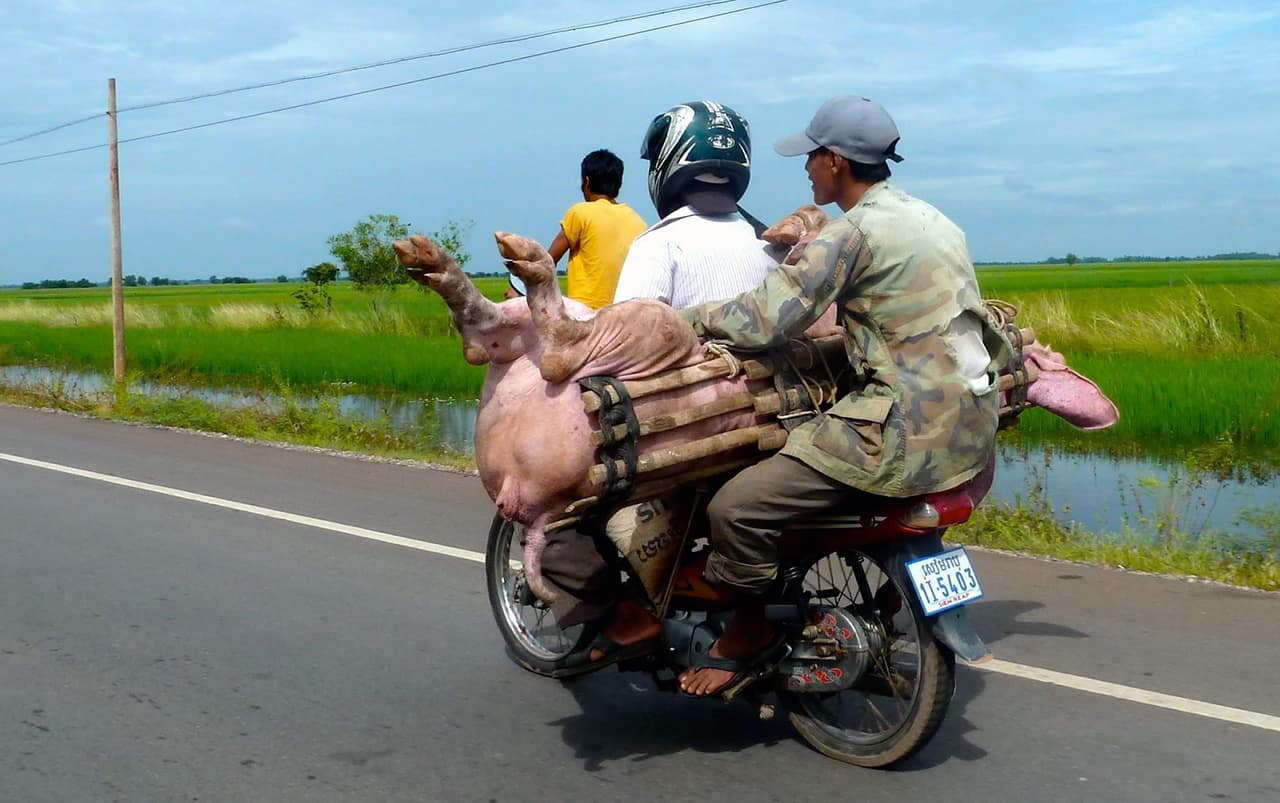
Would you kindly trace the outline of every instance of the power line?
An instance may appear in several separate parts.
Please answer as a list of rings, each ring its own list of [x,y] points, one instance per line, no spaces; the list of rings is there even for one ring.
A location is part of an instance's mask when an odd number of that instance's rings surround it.
[[[97,119],[105,114],[105,112],[97,112],[97,113],[66,122],[20,136],[0,143],[0,147],[31,139],[86,122]]]
[[[495,61],[479,65],[447,71],[419,78],[270,109],[128,138],[120,139],[119,144],[134,142],[166,136],[323,104],[416,84],[569,51],[716,18],[723,17],[782,3],[788,0],[769,0],[752,5],[602,38]],[[106,144],[98,144],[0,162],[0,167],[104,148]]]
[[[737,0],[705,0],[698,2],[585,23],[576,24],[532,33],[481,42],[358,65],[202,93],[122,107],[117,110],[117,114],[178,104],[304,81],[312,80],[430,58],[438,57],[507,44],[519,43],[575,31],[611,26],[616,24],[741,1]],[[99,112],[0,142],[1,147],[28,140],[97,119],[104,114]],[[78,148],[58,154],[78,152]]]
[[[582,23],[533,33],[509,37],[379,61],[366,64],[336,69],[205,93],[124,107],[119,112],[147,109],[199,100],[302,81],[328,77],[402,63],[471,51],[506,44],[518,43],[575,31],[606,27],[616,24],[729,3],[742,2],[742,0],[705,0],[699,2],[586,23]]]

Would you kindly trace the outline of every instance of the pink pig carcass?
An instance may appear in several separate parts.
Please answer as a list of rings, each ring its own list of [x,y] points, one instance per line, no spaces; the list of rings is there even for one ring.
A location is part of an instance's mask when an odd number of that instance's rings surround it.
[[[465,360],[476,365],[488,364],[477,421],[475,451],[481,481],[503,517],[526,526],[524,565],[529,588],[548,603],[556,596],[541,577],[541,553],[546,543],[545,526],[572,502],[598,493],[588,474],[596,459],[591,437],[594,425],[584,408],[577,379],[602,375],[630,381],[709,359],[692,328],[671,307],[656,301],[632,300],[593,311],[561,296],[550,255],[532,239],[499,232],[494,236],[510,271],[526,283],[528,297],[495,303],[482,296],[449,254],[421,235],[393,244],[400,260],[414,280],[435,290],[446,301],[463,342]],[[1085,429],[1111,426],[1119,418],[1114,406],[1090,381],[1067,368],[1061,356],[1031,342],[1026,355],[1043,373],[1027,390],[1028,400]],[[641,420],[708,403],[748,389],[747,380],[740,378],[712,380],[634,400],[636,416]],[[675,430],[650,434],[640,444],[641,453],[757,424],[755,412],[749,408],[702,420]],[[791,263],[826,221],[817,207],[804,207],[764,233],[767,241],[795,247],[785,261]],[[805,333],[814,337],[837,332],[833,307]]]
[[[393,244],[400,260],[414,279],[436,291],[449,307],[469,364],[488,364],[477,420],[475,450],[481,481],[503,516],[525,526],[524,564],[530,589],[549,603],[556,596],[541,577],[541,553],[546,541],[544,527],[571,502],[599,492],[587,477],[596,455],[590,438],[594,426],[583,405],[578,378],[602,375],[631,380],[702,362],[708,358],[692,328],[670,307],[658,301],[632,300],[596,311],[561,296],[548,252],[531,239],[499,232],[495,238],[510,271],[525,282],[528,297],[496,303],[483,297],[446,251],[421,235]],[[747,389],[745,378],[715,380],[634,400],[636,415],[642,419],[702,404]],[[753,424],[756,413],[747,409],[701,421],[678,430],[645,436],[640,453]]]

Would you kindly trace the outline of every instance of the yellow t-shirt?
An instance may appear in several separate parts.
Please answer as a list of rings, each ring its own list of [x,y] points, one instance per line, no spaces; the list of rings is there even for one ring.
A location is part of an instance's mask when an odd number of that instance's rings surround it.
[[[578,203],[569,208],[561,222],[562,229],[569,244],[570,256],[567,267],[568,279],[568,296],[596,309],[612,303],[621,269],[632,241],[647,229],[647,223],[626,204],[610,202],[604,198],[591,201]]]

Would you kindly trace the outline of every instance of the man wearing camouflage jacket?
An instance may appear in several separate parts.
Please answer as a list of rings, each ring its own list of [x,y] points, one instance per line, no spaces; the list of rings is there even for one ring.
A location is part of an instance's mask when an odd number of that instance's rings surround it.
[[[846,335],[846,350],[857,379],[854,390],[826,411],[794,430],[781,452],[733,477],[713,498],[708,509],[713,550],[706,569],[707,578],[742,593],[744,602],[709,654],[714,660],[683,673],[680,686],[691,695],[715,694],[730,684],[777,640],[756,599],[778,575],[778,534],[789,518],[833,507],[876,504],[876,497],[907,497],[954,488],[975,476],[988,464],[994,449],[999,400],[995,379],[1011,348],[985,312],[963,233],[939,211],[890,184],[888,160],[896,161],[897,127],[881,105],[859,96],[842,96],[823,104],[805,131],[779,141],[774,148],[783,156],[806,155],[815,204],[837,203],[845,214],[828,223],[795,265],[774,269],[760,288],[727,301],[704,304],[681,312],[701,336],[747,350],[772,349],[799,335],[835,303]]]

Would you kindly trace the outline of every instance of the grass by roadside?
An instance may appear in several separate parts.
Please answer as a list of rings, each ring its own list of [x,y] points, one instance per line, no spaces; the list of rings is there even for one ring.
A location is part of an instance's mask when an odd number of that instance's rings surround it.
[[[1014,504],[989,502],[980,507],[969,521],[947,531],[948,542],[1165,575],[1188,576],[1270,591],[1280,591],[1280,507],[1248,513],[1267,537],[1256,541],[1238,541],[1219,534],[1195,536],[1175,531],[1157,535],[1134,528],[1118,534],[1092,532],[1079,527],[1067,527],[1033,501]]]
[[[411,459],[456,469],[475,469],[473,457],[434,445],[429,433],[397,431],[388,419],[370,419],[343,415],[334,400],[322,398],[310,404],[283,394],[283,404],[223,407],[189,395],[175,398],[130,394],[97,393],[91,394],[69,393],[58,383],[47,385],[11,387],[0,384],[0,401],[27,406],[67,411],[102,419],[178,427],[265,441],[354,452],[388,458]]]

